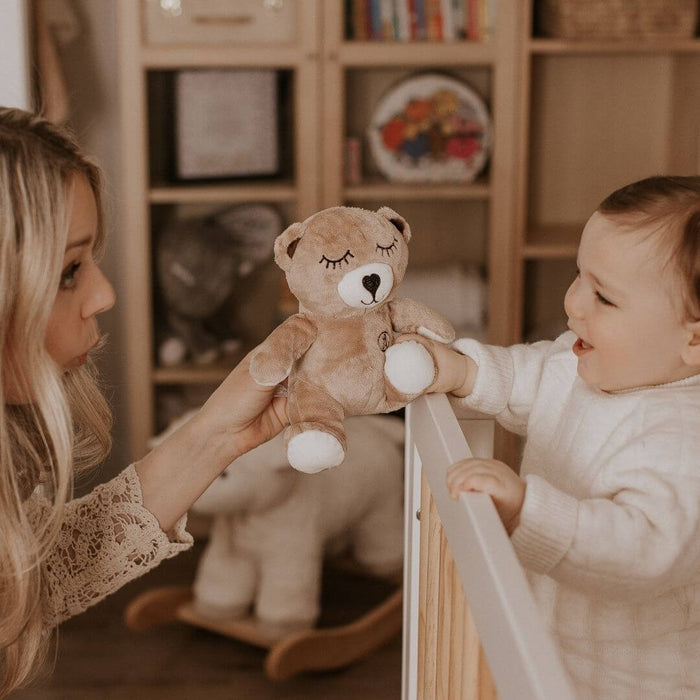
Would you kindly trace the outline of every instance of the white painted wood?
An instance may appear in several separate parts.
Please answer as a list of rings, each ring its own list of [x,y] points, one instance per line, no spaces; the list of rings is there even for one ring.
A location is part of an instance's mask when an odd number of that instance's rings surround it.
[[[402,632],[403,637],[402,658],[402,700],[414,700],[417,696],[418,638],[420,559],[420,525],[418,517],[421,497],[421,479],[420,462],[411,437],[410,424],[406,422],[405,466],[405,491],[404,510],[405,528],[403,621]]]
[[[430,395],[415,401],[407,412],[408,458],[408,476],[415,482],[421,466],[425,472],[480,638],[500,699],[507,700],[550,699],[565,700],[574,696],[554,644],[538,612],[523,572],[490,498],[483,494],[465,494],[457,501],[450,499],[446,485],[446,470],[452,463],[473,455],[453,411],[444,395]],[[486,457],[489,453],[489,428],[484,421],[476,421],[466,429],[474,443],[475,454]],[[405,668],[404,700],[415,698],[410,693],[415,683]],[[418,632],[409,619],[408,644],[410,650],[418,642],[410,637]],[[410,558],[418,558],[417,546],[411,541]],[[412,606],[417,607],[417,598],[410,593]],[[409,514],[415,503],[406,501]],[[413,561],[406,566],[413,572]]]
[[[0,105],[9,107],[30,108],[30,68],[28,9],[26,0],[2,0],[2,22],[0,22]]]

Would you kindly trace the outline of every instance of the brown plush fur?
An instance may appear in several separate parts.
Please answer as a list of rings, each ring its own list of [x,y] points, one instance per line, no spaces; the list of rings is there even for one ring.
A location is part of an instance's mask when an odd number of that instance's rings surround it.
[[[292,224],[275,241],[275,261],[285,272],[290,289],[300,302],[299,312],[275,329],[252,357],[250,372],[256,382],[266,385],[278,384],[288,377],[288,415],[291,422],[286,435],[287,442],[304,431],[317,430],[333,435],[345,449],[344,416],[388,412],[402,407],[417,396],[401,393],[388,382],[384,373],[385,352],[398,334],[427,330],[445,342],[454,340],[454,331],[448,321],[427,306],[413,300],[394,297],[394,291],[402,279],[408,262],[409,225],[401,216],[386,206],[374,212],[352,207],[334,207],[316,213],[303,222]],[[374,303],[374,287],[381,278]]]

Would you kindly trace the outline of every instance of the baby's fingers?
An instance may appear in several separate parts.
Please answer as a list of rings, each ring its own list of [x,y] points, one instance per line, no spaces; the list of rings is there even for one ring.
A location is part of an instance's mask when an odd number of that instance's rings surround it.
[[[447,476],[447,484],[449,493],[452,498],[456,499],[461,492],[470,491],[482,491],[489,492],[498,485],[498,478],[489,467],[484,464],[481,460],[474,458],[463,460],[453,465],[448,469]]]

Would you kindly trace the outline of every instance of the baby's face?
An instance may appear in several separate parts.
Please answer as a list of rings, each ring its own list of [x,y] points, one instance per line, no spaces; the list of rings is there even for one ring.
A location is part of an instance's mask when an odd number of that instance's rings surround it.
[[[683,320],[680,300],[675,298],[670,269],[664,269],[662,257],[651,240],[644,236],[650,229],[640,226],[639,231],[621,229],[619,223],[596,212],[589,220],[583,231],[578,257],[579,274],[567,292],[565,302],[569,328],[579,337],[573,348],[578,358],[578,374],[588,384],[608,392],[670,382],[696,374],[699,368],[686,365],[682,357],[682,352],[689,339],[688,324]]]

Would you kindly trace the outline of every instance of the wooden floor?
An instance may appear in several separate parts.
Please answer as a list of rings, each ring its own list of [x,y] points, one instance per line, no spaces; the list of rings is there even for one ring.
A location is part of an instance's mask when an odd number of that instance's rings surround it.
[[[129,584],[116,594],[61,626],[56,664],[52,675],[11,696],[15,700],[188,700],[274,699],[295,700],[334,699],[392,700],[400,698],[401,642],[399,637],[378,651],[349,668],[322,674],[305,674],[283,683],[272,682],[262,673],[265,651],[179,622],[138,634],[127,630],[122,623],[122,611],[135,595],[154,586],[169,584],[189,584],[192,580],[201,545],[164,563],[158,569]],[[324,585],[324,611],[330,611],[334,622],[355,615],[383,598],[387,591],[386,584],[363,584],[358,597],[356,580],[343,575],[331,574]]]

